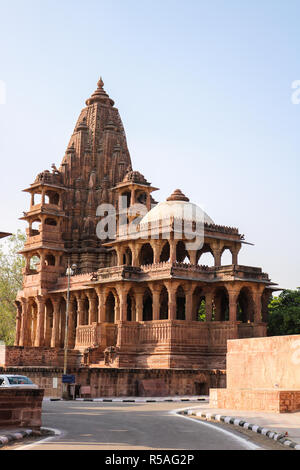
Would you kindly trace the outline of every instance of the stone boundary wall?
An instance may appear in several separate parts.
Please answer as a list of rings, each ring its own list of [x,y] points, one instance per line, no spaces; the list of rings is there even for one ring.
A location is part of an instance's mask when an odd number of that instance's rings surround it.
[[[5,428],[14,426],[19,427],[29,427],[35,429],[39,429],[41,425],[42,402],[44,394],[44,390],[38,389],[19,389],[0,388],[0,427]]]
[[[234,340],[229,340],[227,344],[227,353],[226,358],[227,368],[227,387],[231,389],[271,389],[300,390],[300,335],[287,335],[285,336],[280,336],[260,338],[253,338]]]
[[[300,391],[282,390],[240,390],[218,389],[210,389],[210,398],[209,403],[211,408],[230,409],[236,410],[259,411],[279,413],[292,412],[300,411]]]
[[[135,369],[93,368],[83,367],[81,368],[68,369],[68,373],[74,374],[76,379],[76,383],[81,385],[81,387],[89,387],[91,398],[112,397],[141,396],[165,396],[188,395],[208,395],[208,391],[210,387],[217,388],[226,386],[226,370],[149,369]],[[63,368],[39,367],[7,367],[5,368],[0,368],[0,374],[19,374],[27,376],[45,392],[45,397],[57,398],[61,398],[62,394],[62,378]]]
[[[64,362],[64,350],[59,348],[35,347],[8,346],[0,345],[0,367],[23,366],[39,366],[62,367]],[[75,367],[80,365],[81,355],[78,351],[68,351],[68,365],[71,367]]]

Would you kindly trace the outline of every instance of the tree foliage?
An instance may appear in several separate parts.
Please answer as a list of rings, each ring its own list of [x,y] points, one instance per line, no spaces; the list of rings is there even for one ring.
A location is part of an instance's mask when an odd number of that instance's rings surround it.
[[[1,243],[0,248],[0,340],[9,345],[14,343],[16,310],[15,301],[17,292],[22,288],[22,270],[25,264],[24,257],[17,253],[23,248],[25,239],[25,234],[19,230],[15,235],[13,235]]]
[[[268,336],[272,336],[283,335],[300,334],[300,287],[295,290],[283,290],[279,296],[272,299],[269,305]]]

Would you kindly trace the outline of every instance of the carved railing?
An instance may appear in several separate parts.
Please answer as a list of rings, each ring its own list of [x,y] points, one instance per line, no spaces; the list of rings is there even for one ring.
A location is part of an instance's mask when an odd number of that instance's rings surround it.
[[[75,349],[81,348],[85,347],[85,348],[98,346],[97,345],[99,344],[100,334],[100,325],[94,324],[96,325],[82,325],[77,327],[76,330],[76,334]]]
[[[165,344],[169,343],[174,345],[207,347],[211,346],[220,347],[226,347],[227,340],[237,338],[237,329],[235,324],[222,322],[215,322],[211,323],[203,322],[194,322],[159,320],[160,321],[133,323],[125,322],[120,325],[118,340],[118,345],[135,345],[140,346]]]

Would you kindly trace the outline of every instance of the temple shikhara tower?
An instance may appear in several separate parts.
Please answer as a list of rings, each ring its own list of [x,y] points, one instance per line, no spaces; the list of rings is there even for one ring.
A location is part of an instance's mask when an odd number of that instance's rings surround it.
[[[22,289],[16,298],[17,312],[15,347],[6,350],[6,366],[57,368],[61,367],[65,344],[68,345],[68,370],[74,372],[81,386],[90,387],[91,396],[149,393],[155,390],[157,394],[193,394],[206,393],[209,386],[217,387],[223,383],[220,377],[225,375],[226,340],[266,336],[267,306],[275,286],[260,268],[239,265],[239,253],[246,241],[237,228],[218,225],[189,200],[188,195],[177,189],[164,201],[157,203],[152,195],[157,190],[141,173],[133,170],[124,130],[118,110],[104,89],[100,78],[97,89],[86,102],[86,107],[81,111],[61,164],[39,174],[25,192],[30,194],[28,210],[21,217],[27,224],[27,239],[22,253],[26,261]],[[104,205],[115,208],[117,222],[114,234],[105,239],[99,238],[99,229],[106,216],[109,224],[109,214],[98,209]],[[202,243],[198,249],[191,248],[191,235],[198,224],[202,227]],[[211,267],[201,263],[206,253],[211,253],[213,261]],[[227,250],[231,255],[231,264],[222,265],[222,255]],[[122,229],[132,224],[137,228],[135,234]],[[139,219],[131,208],[140,207]],[[126,224],[117,223],[124,214]],[[72,267],[72,276],[67,276],[68,266]]]

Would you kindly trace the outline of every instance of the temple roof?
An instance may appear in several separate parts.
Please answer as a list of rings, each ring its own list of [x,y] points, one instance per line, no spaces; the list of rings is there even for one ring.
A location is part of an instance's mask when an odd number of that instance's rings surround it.
[[[148,212],[145,217],[141,220],[140,225],[142,226],[149,223],[170,219],[172,217],[175,219],[179,219],[189,221],[196,221],[202,223],[210,224],[214,224],[213,220],[198,206],[190,202],[188,198],[180,191],[182,190],[176,189],[172,194],[166,201],[158,203],[155,207]]]

